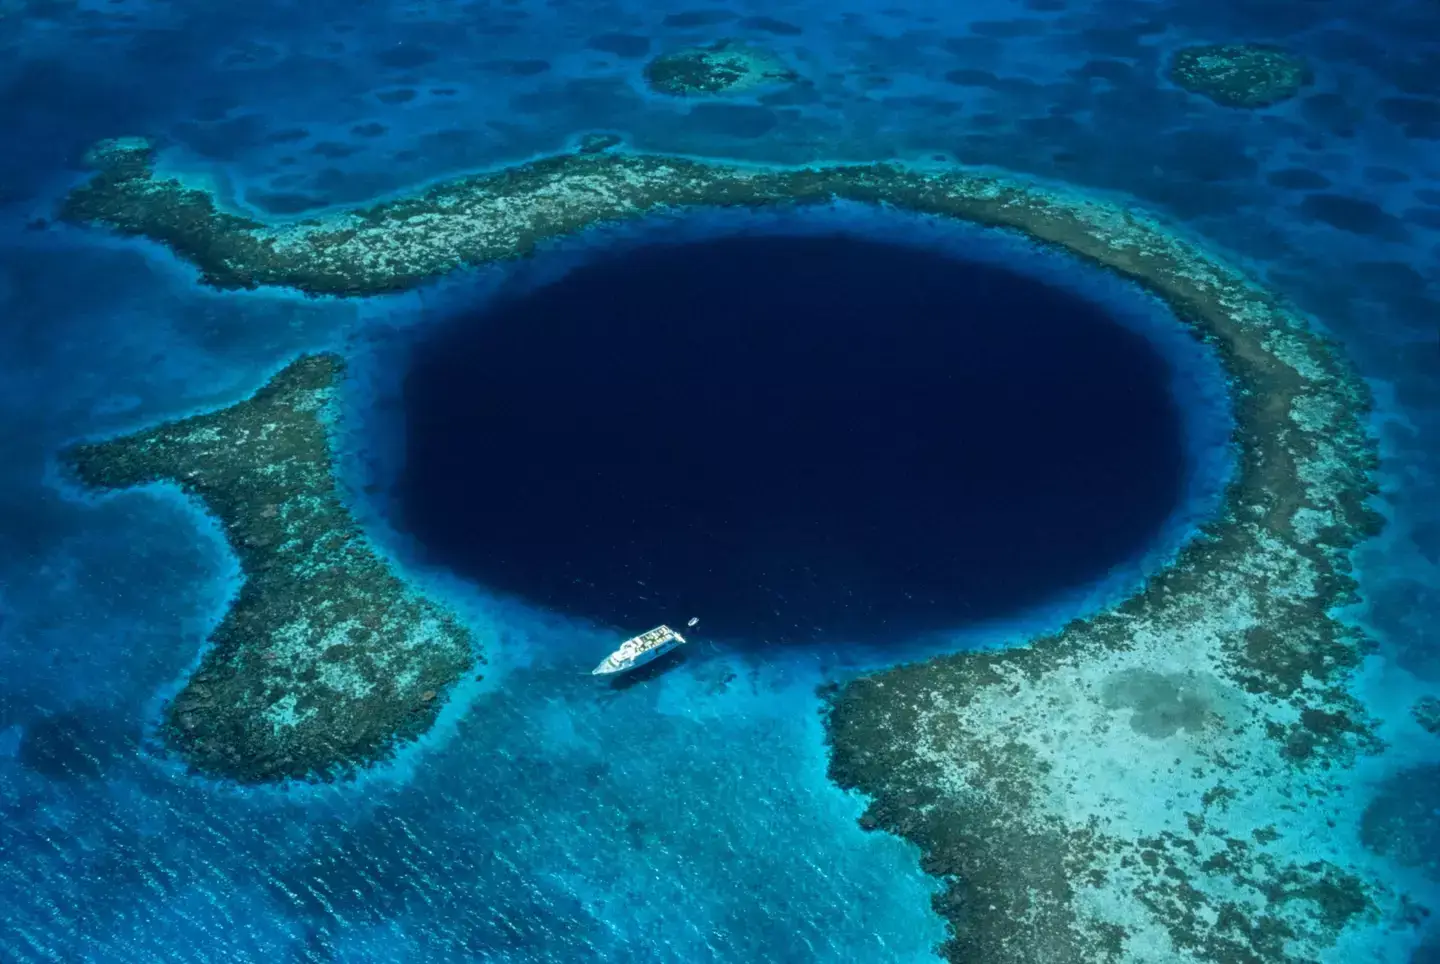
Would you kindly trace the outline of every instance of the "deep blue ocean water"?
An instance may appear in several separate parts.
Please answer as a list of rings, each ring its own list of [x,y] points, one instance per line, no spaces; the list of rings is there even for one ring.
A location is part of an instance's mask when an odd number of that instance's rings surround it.
[[[1187,493],[1186,433],[1164,358],[1139,331],[1116,324],[1098,305],[1025,274],[924,248],[872,241],[858,231],[851,237],[759,235],[642,247],[587,264],[527,297],[511,294],[481,316],[460,311],[416,351],[403,390],[403,453],[396,492],[397,524],[425,546],[433,563],[543,606],[623,627],[657,612],[705,614],[704,633],[764,646],[904,639],[1015,613],[1085,584],[1149,548]],[[1225,413],[1211,411],[1210,448],[1224,444]],[[1204,349],[1192,343],[1172,346],[1198,368]],[[1208,447],[1191,439],[1197,468]]]
[[[0,961],[927,961],[944,932],[911,847],[855,825],[864,803],[827,783],[816,684],[944,649],[1016,639],[1114,599],[1162,562],[1211,506],[1225,470],[1223,396],[1214,364],[1142,293],[1014,238],[850,208],[800,215],[718,213],[586,233],[523,262],[373,301],[315,301],[281,293],[212,293],[161,248],[47,223],[94,140],[141,133],[162,144],[165,167],[219,190],[228,205],[282,218],[405,191],[427,180],[556,151],[590,130],[615,130],[637,149],[766,162],[952,157],[1129,197],[1244,265],[1337,337],[1376,392],[1386,533],[1357,552],[1365,622],[1381,644],[1362,685],[1396,727],[1417,695],[1440,691],[1440,271],[1440,14],[1431,3],[1006,0],[907,6],[794,2],[697,8],[677,3],[255,3],[194,9],[154,2],[0,2],[0,886]],[[243,398],[298,351],[341,347],[353,360],[340,462],[358,514],[397,566],[483,629],[490,663],[417,750],[351,784],[275,791],[213,786],[141,747],[163,697],[193,662],[239,576],[213,524],[164,490],[85,500],[55,481],[54,454],[67,443]],[[961,382],[898,350],[865,396],[843,390],[859,361],[837,350],[828,383],[795,386],[756,366],[751,401],[818,420],[766,438],[723,404],[730,331],[765,344],[749,364],[784,363],[766,334],[787,318],[785,350],[812,356],[826,330],[905,308],[920,282],[997,293],[929,317],[903,312]],[[996,580],[969,598],[926,583],[951,540],[993,548],[1023,519],[945,510],[950,485],[1014,489],[1052,460],[1104,501],[1106,471],[1132,485],[1101,514],[1059,536],[1049,572],[952,556],[953,573]],[[648,94],[638,78],[647,54],[720,35],[763,41],[812,83],[778,96],[693,105]],[[1299,98],[1259,112],[1228,111],[1164,81],[1163,58],[1181,44],[1234,40],[1276,42],[1311,59],[1316,79]],[[676,483],[644,491],[650,543],[622,547],[620,529],[578,537],[575,517],[544,515],[545,482],[577,461],[605,467],[623,451]],[[906,477],[926,476],[928,503],[906,504],[886,472],[867,479],[818,412],[851,403],[856,420],[893,397],[910,404]],[[610,626],[702,616],[699,647],[631,686],[598,686],[584,673],[616,639]],[[955,528],[918,526],[932,555],[860,571],[814,547],[919,509]],[[1399,743],[1390,770],[1366,774],[1380,795],[1400,766],[1420,824],[1440,813],[1440,741]],[[483,428],[534,462],[528,515],[497,513],[504,450],[473,441],[459,466],[424,461]],[[665,421],[561,436],[553,417],[610,388],[609,419],[646,416],[646,391],[666,395]],[[794,468],[834,459],[823,479],[777,475],[826,499],[786,501],[738,468],[737,461],[799,450]],[[444,372],[471,359],[483,390],[529,398],[530,441]],[[979,471],[933,443],[955,404],[982,410],[967,441],[993,460]],[[746,279],[688,307],[665,295],[684,271]],[[439,540],[444,520],[494,539],[516,565],[488,571],[497,554]],[[1031,342],[1024,373],[1051,395],[978,380]],[[585,305],[634,341],[595,340],[568,308]],[[1064,520],[1078,488],[1038,489],[1030,506]],[[1412,933],[1401,933],[1383,961],[1430,961]],[[578,590],[542,563],[562,557],[595,574]],[[1064,379],[1079,361],[1107,374],[1103,394]],[[669,538],[674,520],[720,517],[700,538]],[[502,382],[529,365],[558,386]],[[665,368],[658,389],[633,384],[649,364]],[[664,333],[704,342],[701,353],[664,343]],[[664,493],[694,502],[650,515]],[[825,245],[810,280],[792,273]],[[716,578],[700,570],[710,555],[731,567]],[[775,260],[792,274],[756,279]],[[766,551],[742,561],[735,541]]]

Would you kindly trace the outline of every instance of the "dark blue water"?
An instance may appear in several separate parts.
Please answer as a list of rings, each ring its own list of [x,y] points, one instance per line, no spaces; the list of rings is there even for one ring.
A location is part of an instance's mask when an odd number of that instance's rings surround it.
[[[284,293],[212,293],[158,247],[52,224],[55,206],[97,138],[141,133],[161,144],[164,165],[252,214],[295,217],[410,189],[426,180],[559,150],[588,130],[615,130],[637,148],[765,163],[954,157],[1102,192],[1224,252],[1334,335],[1376,393],[1386,533],[1356,553],[1363,617],[1379,644],[1356,689],[1390,748],[1360,771],[1333,775],[1334,826],[1317,828],[1316,855],[1345,857],[1436,908],[1435,865],[1417,857],[1434,838],[1440,741],[1416,725],[1409,708],[1440,685],[1440,306],[1434,286],[1440,257],[1440,17],[1431,3],[1396,0],[1260,3],[1205,0],[982,0],[962,5],[809,2],[708,8],[672,3],[249,3],[239,6],[0,0],[0,919],[0,962],[929,961],[944,931],[912,848],[855,826],[864,803],[829,784],[814,685],[839,674],[953,647],[1012,641],[1112,600],[1160,563],[1212,504],[1222,465],[1214,365],[1142,295],[1020,244],[849,211],[819,215],[821,229],[734,213],[686,230],[597,233],[524,264],[375,302],[310,301]],[[247,792],[191,779],[149,740],[163,696],[193,663],[237,582],[236,564],[211,522],[164,490],[85,500],[56,483],[55,454],[72,439],[124,430],[241,399],[298,351],[338,347],[352,355],[340,465],[365,526],[417,584],[457,606],[487,642],[487,680],[464,691],[418,750],[351,786]],[[623,545],[622,506],[522,503],[585,460],[606,466],[624,445],[635,458],[676,459],[636,520],[659,528],[684,515],[655,501],[754,499],[731,519],[767,558],[660,533],[643,552]],[[948,383],[934,371],[871,397],[826,384],[827,406],[763,371],[781,348],[842,351],[808,308],[826,302],[873,339],[903,323],[970,378]],[[829,286],[724,284],[728,318],[671,310],[638,283],[648,259],[671,259],[664,283],[714,281],[697,258],[736,258],[838,226],[885,249]],[[1297,98],[1258,113],[1224,109],[1166,82],[1164,61],[1177,46],[1232,40],[1280,43],[1311,60],[1315,83]],[[478,356],[467,392],[440,379],[407,393],[404,377],[445,344],[503,348],[544,373],[569,363],[565,385],[517,384],[559,439],[539,446],[511,419],[406,431],[427,390],[475,405],[515,373]],[[640,81],[645,55],[724,35],[767,44],[808,81],[790,90],[701,105],[652,96]],[[665,589],[664,618],[698,616],[716,635],[680,665],[626,689],[592,688],[586,670],[639,610],[636,578]],[[871,445],[912,446],[914,506],[872,462],[768,491],[734,461],[762,444],[810,445],[806,459],[855,458],[832,414],[856,421],[905,398],[910,418],[876,426]],[[399,498],[407,444],[428,440],[465,460],[451,518],[503,546],[514,568],[446,547]],[[642,390],[569,352],[586,343],[619,366],[645,361],[567,312],[504,321],[569,296],[588,318],[698,339],[752,330],[766,351],[698,359],[653,342],[662,388]],[[761,438],[705,406],[737,367],[752,373],[753,405],[786,404],[814,430]],[[983,277],[1005,300],[966,291],[967,311],[894,311],[919,291],[882,282],[881,259],[908,273],[946,260],[946,283]],[[1364,925],[1326,961],[1428,962],[1425,929]],[[907,524],[910,537],[862,566],[765,523],[795,508],[839,548],[876,546],[864,519]],[[1066,458],[1066,484],[987,508],[943,495],[1033,484]],[[504,490],[492,463],[506,437],[542,471],[534,488]],[[598,399],[656,420],[630,435],[609,420],[577,438],[572,414],[599,415]],[[561,584],[525,532],[561,541],[583,582]],[[1378,849],[1360,843],[1366,811],[1408,831]],[[965,553],[1004,545],[1032,553],[983,565]],[[993,621],[949,624],[962,598]],[[1041,382],[1029,410],[995,401]],[[934,636],[897,643],[881,620]],[[610,527],[604,539],[574,538],[583,521]],[[662,408],[634,409],[649,390],[667,393]],[[979,364],[1018,347],[1025,364]],[[730,567],[720,580],[699,571],[707,558]],[[667,553],[664,572],[626,573]],[[896,365],[935,362],[895,349]],[[934,527],[906,518],[924,505]]]
[[[405,454],[399,493],[401,525],[429,549],[430,560],[543,607],[621,627],[703,613],[706,633],[773,644],[824,640],[896,641],[1007,615],[1097,579],[1148,547],[1185,494],[1184,427],[1169,389],[1169,370],[1160,352],[1098,304],[1010,269],[925,249],[840,236],[771,236],[648,247],[583,266],[557,282],[477,312],[455,311],[419,350],[405,381]]]

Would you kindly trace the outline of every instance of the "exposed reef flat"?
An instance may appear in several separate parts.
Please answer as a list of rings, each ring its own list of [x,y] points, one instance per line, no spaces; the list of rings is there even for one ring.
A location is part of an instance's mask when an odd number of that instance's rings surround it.
[[[1252,109],[1263,107],[1291,98],[1311,82],[1311,71],[1304,60],[1277,47],[1259,44],[1228,44],[1187,47],[1176,51],[1171,60],[1170,77],[1177,85],[1189,91],[1209,98],[1222,106]]]
[[[1362,929],[1407,926],[1414,909],[1380,882],[1381,871],[1357,844],[1345,770],[1382,746],[1348,686],[1368,643],[1333,612],[1355,596],[1347,552],[1380,525],[1368,506],[1376,451],[1364,428],[1368,395],[1330,345],[1274,298],[1164,226],[1108,203],[991,174],[872,165],[776,170],[618,153],[568,155],[438,185],[417,196],[298,225],[270,226],[218,212],[209,196],[153,174],[148,148],[133,145],[101,159],[99,175],[70,195],[63,216],[162,241],[223,288],[281,284],[317,294],[366,294],[406,288],[457,266],[523,254],[543,240],[601,222],[686,206],[804,204],[849,199],[1014,229],[1138,281],[1171,304],[1179,320],[1215,349],[1232,381],[1236,463],[1223,514],[1165,570],[1125,603],[1018,649],[952,655],[860,679],[827,694],[833,778],[872,797],[863,823],[903,835],[921,847],[925,867],[947,883],[935,903],[955,928],[943,952],[956,963],[1013,964],[1311,961]]]
[[[216,630],[198,668],[165,711],[164,739],[200,772],[245,783],[339,776],[390,754],[397,744],[422,732],[433,722],[446,690],[473,665],[470,634],[453,616],[408,589],[372,550],[336,491],[328,431],[331,397],[344,365],[333,355],[303,357],[283,370],[252,397],[228,408],[70,450],[66,459],[86,485],[113,490],[160,482],[173,482],[217,518],[243,568],[244,584]]]

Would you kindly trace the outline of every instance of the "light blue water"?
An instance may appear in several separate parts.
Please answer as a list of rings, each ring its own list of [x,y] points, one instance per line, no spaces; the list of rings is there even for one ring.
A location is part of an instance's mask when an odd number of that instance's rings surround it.
[[[715,652],[656,682],[598,696],[582,672],[610,638],[493,600],[438,573],[413,572],[483,627],[492,664],[418,751],[356,785],[289,792],[243,791],[196,782],[133,743],[145,740],[161,695],[193,661],[238,573],[207,523],[173,498],[140,492],[83,502],[53,485],[53,453],[66,442],[232,401],[299,350],[342,346],[357,359],[343,450],[346,479],[357,485],[388,470],[384,413],[396,369],[381,364],[453,289],[362,304],[204,291],[161,250],[75,229],[25,226],[50,214],[86,146],[100,137],[144,133],[167,145],[166,163],[218,183],[233,206],[288,212],[402,191],[423,180],[558,149],[586,130],[617,130],[639,148],[772,162],[948,155],[1128,195],[1230,253],[1333,332],[1377,389],[1388,534],[1360,555],[1366,618],[1382,642],[1377,676],[1398,758],[1415,767],[1440,760],[1440,743],[1404,727],[1412,697],[1440,687],[1440,354],[1432,280],[1440,263],[1440,135],[1434,122],[1396,122],[1440,95],[1440,15],[1422,2],[1111,2],[919,4],[909,8],[800,3],[734,8],[790,22],[800,31],[664,25],[685,4],[252,3],[203,11],[129,1],[0,5],[0,451],[0,959],[8,961],[924,961],[944,934],[913,852],[897,840],[856,828],[861,802],[829,786],[813,688],[827,673],[892,654],[822,653],[766,665]],[[699,108],[642,92],[641,62],[587,47],[590,37],[619,31],[650,38],[652,52],[721,33],[763,40],[814,84],[774,99]],[[1305,97],[1256,114],[1227,111],[1167,86],[1158,67],[1173,46],[1230,39],[1279,41],[1313,59],[1317,82]],[[20,742],[48,714],[61,714],[69,776],[22,765]],[[1011,636],[1102,600],[1136,577],[1133,568],[1091,591],[957,642]],[[1128,294],[1012,245],[994,248],[1109,300]],[[1213,372],[1192,352],[1180,384],[1195,413],[1214,398]],[[377,506],[358,500],[360,514],[399,562],[411,558]],[[626,231],[576,241],[531,267],[543,275]],[[1191,494],[1198,512],[1220,469],[1213,435],[1195,434],[1208,470]],[[910,227],[845,209],[826,216],[855,230],[907,233]],[[944,79],[955,69],[991,72],[962,86]],[[1195,520],[1179,514],[1157,557]],[[1407,934],[1388,960],[1408,960]],[[1154,318],[1129,300],[1137,325]]]

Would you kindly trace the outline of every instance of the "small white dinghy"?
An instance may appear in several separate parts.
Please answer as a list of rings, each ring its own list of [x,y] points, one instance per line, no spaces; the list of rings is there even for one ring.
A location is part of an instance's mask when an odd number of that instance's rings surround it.
[[[592,671],[592,675],[607,675],[625,672],[647,663],[686,642],[684,636],[664,624],[627,640],[614,652],[609,655]],[[696,626],[699,617],[688,620],[687,628]]]

